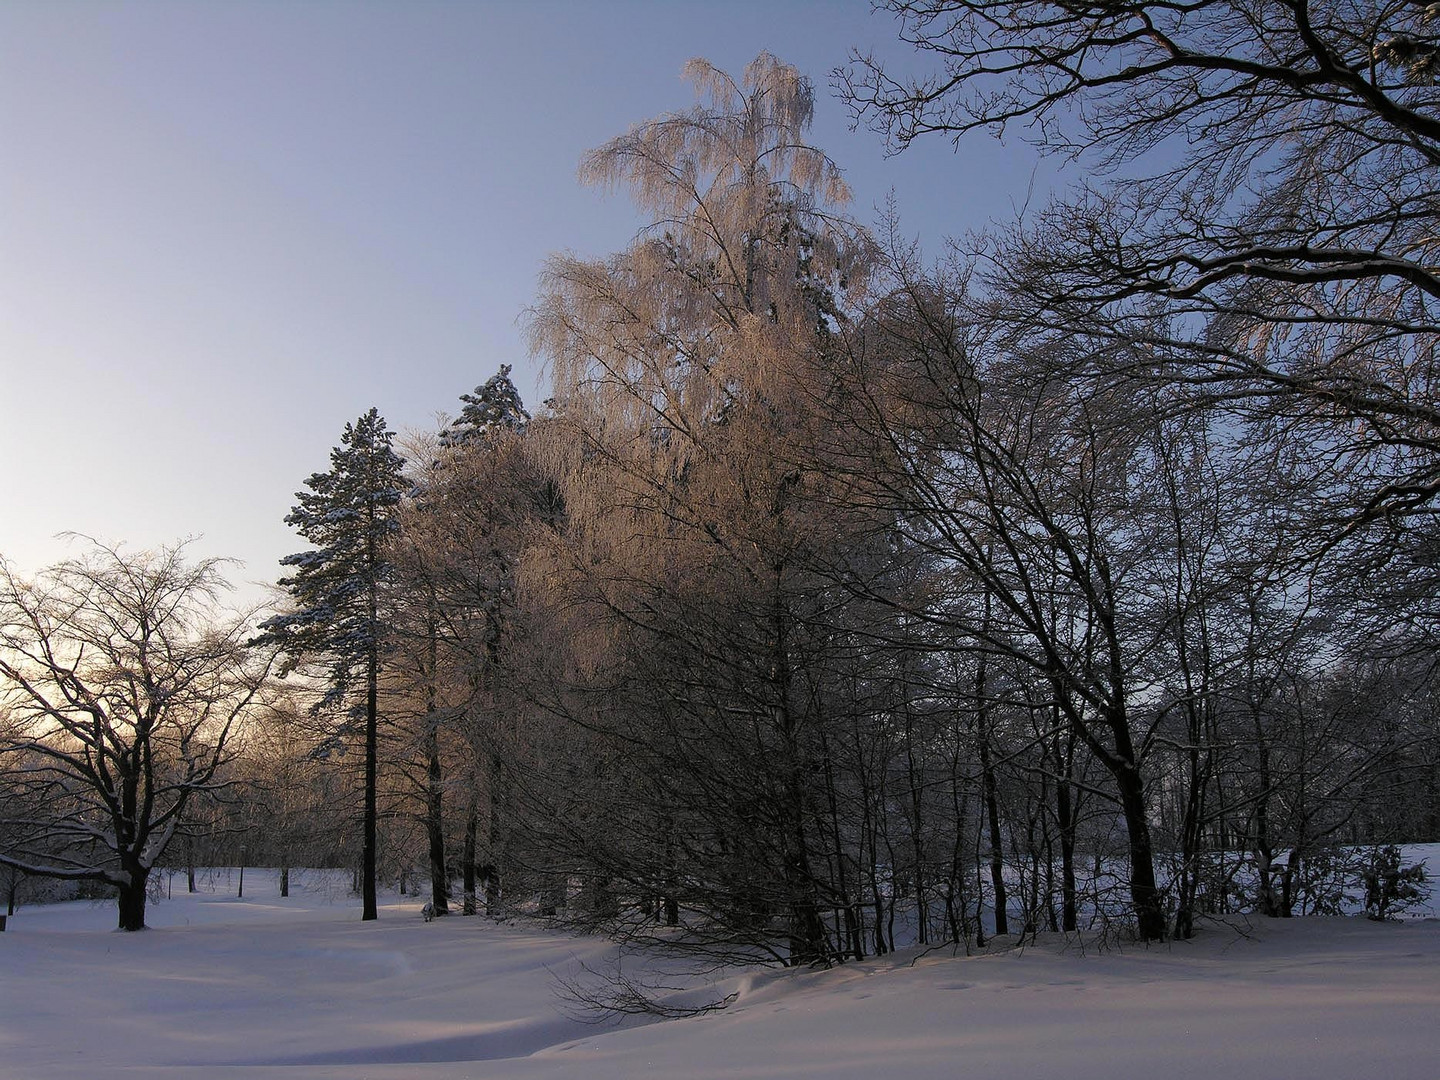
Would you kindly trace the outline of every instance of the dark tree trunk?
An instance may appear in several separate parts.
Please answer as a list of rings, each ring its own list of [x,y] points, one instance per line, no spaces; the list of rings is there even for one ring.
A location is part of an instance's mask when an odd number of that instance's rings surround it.
[[[1177,908],[1174,923],[1174,936],[1178,939],[1188,939],[1194,936],[1194,919],[1203,845],[1203,826],[1204,790],[1207,780],[1201,761],[1199,743],[1201,736],[1200,726],[1192,719],[1189,732],[1191,743],[1187,756],[1189,771],[1188,779],[1189,785],[1182,825],[1181,871],[1177,884]]]
[[[503,845],[502,824],[504,817],[504,788],[503,763],[499,755],[492,753],[489,757],[488,783],[489,791],[488,807],[489,815],[487,834],[488,859],[481,874],[482,884],[487,914],[494,914],[498,908],[501,892],[501,868],[503,861],[501,855]]]
[[[842,958],[850,954],[856,961],[865,959],[863,935],[863,921],[859,916],[859,903],[857,897],[852,896],[846,865],[846,855],[842,836],[841,819],[831,751],[822,727],[820,734],[820,756],[823,770],[830,836],[824,841],[835,853],[833,867],[833,901],[839,904],[840,918],[836,920],[837,943],[836,954]],[[923,915],[921,921],[921,941],[924,942]]]
[[[827,959],[827,930],[820,911],[805,825],[806,801],[803,761],[804,755],[797,718],[791,702],[791,675],[788,624],[782,588],[783,564],[773,565],[774,585],[771,601],[771,665],[769,675],[775,698],[772,708],[774,726],[781,739],[785,759],[777,802],[782,879],[789,918],[789,961],[791,965],[811,964]]]
[[[1069,721],[1072,731],[1083,738],[1100,759],[1113,778],[1127,831],[1130,872],[1131,907],[1135,917],[1137,935],[1142,942],[1164,941],[1167,928],[1161,895],[1156,883],[1153,849],[1148,820],[1143,778],[1138,765],[1123,694],[1119,663],[1111,664],[1113,701],[1104,711],[1102,719],[1114,745],[1106,748],[1079,716],[1079,710],[1068,697],[1061,696],[1059,702]],[[1112,657],[1118,655],[1118,650],[1112,650]]]
[[[1075,861],[1075,846],[1079,815],[1073,783],[1075,737],[1073,732],[1062,734],[1060,730],[1060,709],[1058,704],[1053,704],[1051,722],[1055,732],[1053,743],[1054,765],[1056,780],[1056,823],[1060,847],[1061,875],[1061,931],[1074,932],[1078,925],[1078,912]],[[1062,692],[1060,686],[1052,684],[1056,695]]]
[[[1270,761],[1259,710],[1252,707],[1253,724],[1258,740],[1257,775],[1259,794],[1255,802],[1253,848],[1256,856],[1257,884],[1257,904],[1260,914],[1269,917],[1279,917],[1284,913],[1282,900],[1275,885],[1274,854],[1271,844],[1268,809],[1271,792]]]
[[[968,828],[968,797],[962,784],[961,748],[964,743],[957,713],[957,724],[952,742],[948,786],[952,810],[950,855],[945,894],[947,925],[952,941],[958,944],[966,942],[968,935],[965,886],[970,860],[967,856],[964,839]]]
[[[994,774],[987,745],[989,737],[981,735],[981,762],[989,846],[989,870],[994,899],[994,931],[996,935],[1008,935],[1008,897],[1003,874],[1003,846],[998,814],[998,803]]]
[[[477,913],[477,876],[476,872],[477,840],[479,824],[479,809],[476,771],[472,766],[470,778],[462,856],[462,887],[463,891],[462,914],[470,917]]]
[[[1061,930],[1067,932],[1076,931],[1078,924],[1078,912],[1075,864],[1075,845],[1077,824],[1070,782],[1069,765],[1067,760],[1066,770],[1057,786],[1056,794],[1058,827],[1061,853]]]
[[[376,920],[378,916],[376,885],[377,876],[378,816],[377,794],[378,778],[378,658],[376,649],[372,643],[367,670],[364,799],[364,826],[362,864],[362,921]],[[375,605],[372,588],[372,614]]]
[[[431,887],[431,901],[435,916],[449,915],[449,881],[445,858],[442,793],[443,780],[438,743],[438,733],[433,714],[427,718],[428,769],[427,774],[427,807],[426,822],[428,838]]]
[[[145,913],[147,894],[148,870],[133,868],[129,870],[128,882],[118,887],[118,928],[123,931],[136,931],[145,929]]]
[[[677,875],[674,830],[673,820],[667,813],[663,820],[664,850],[664,874],[662,884],[662,917],[665,925],[673,927],[679,925],[678,879]]]
[[[982,785],[989,840],[989,867],[994,900],[995,935],[1008,935],[1007,896],[1003,873],[1003,847],[998,807],[997,787],[990,749],[990,736],[986,657],[982,651],[977,664],[975,690],[978,746],[982,775]],[[981,634],[988,634],[990,601],[988,593],[985,599],[985,617]]]
[[[429,849],[432,909],[435,916],[449,915],[449,880],[445,857],[445,842],[443,818],[443,778],[439,750],[439,731],[437,710],[436,677],[438,665],[437,632],[433,597],[427,622],[429,675],[426,686],[426,743],[428,755],[426,821]]]
[[[287,859],[282,865],[280,869],[280,896],[283,898],[288,898],[290,894],[290,869]]]
[[[914,713],[909,675],[908,652],[902,658],[902,671],[906,677],[902,684],[905,731],[906,779],[908,790],[910,816],[909,829],[912,852],[918,944],[929,944],[929,883],[927,875],[928,859],[923,837],[924,808],[922,798],[922,777],[916,760],[915,751],[920,740],[915,730]]]
[[[1139,939],[1146,942],[1164,940],[1166,925],[1163,908],[1154,873],[1154,860],[1145,803],[1142,777],[1137,767],[1127,763],[1113,770],[1128,834],[1130,861],[1130,891]]]

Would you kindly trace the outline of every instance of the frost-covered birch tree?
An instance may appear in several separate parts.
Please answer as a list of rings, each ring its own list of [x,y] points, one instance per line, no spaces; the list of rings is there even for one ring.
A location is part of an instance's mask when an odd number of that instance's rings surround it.
[[[813,361],[837,342],[867,275],[870,236],[839,210],[848,195],[835,162],[807,140],[814,101],[811,84],[795,69],[764,53],[737,80],[699,59],[686,66],[699,100],[694,107],[640,124],[585,156],[582,178],[625,190],[653,223],[631,246],[606,261],[553,257],[531,323],[532,341],[555,375],[557,462],[568,513],[563,545],[542,577],[560,612],[581,612],[587,634],[604,627],[611,641],[584,649],[591,670],[614,661],[594,685],[620,684],[631,697],[622,710],[610,692],[593,695],[600,716],[581,719],[624,751],[597,781],[614,822],[573,845],[591,883],[589,911],[602,925],[616,918],[615,891],[652,889],[667,920],[725,943],[779,933],[786,962],[807,963],[840,951],[826,912],[848,904],[829,885],[821,727],[836,723],[834,666],[841,663],[847,602],[811,568],[810,553],[846,543],[840,518],[816,519],[804,506],[826,474],[804,451],[814,440]],[[626,820],[660,820],[659,839],[625,827]]]

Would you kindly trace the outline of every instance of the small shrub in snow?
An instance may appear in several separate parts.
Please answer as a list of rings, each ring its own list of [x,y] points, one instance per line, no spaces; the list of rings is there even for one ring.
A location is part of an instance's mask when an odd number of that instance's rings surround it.
[[[1373,920],[1383,920],[1393,917],[1413,905],[1424,902],[1429,896],[1426,868],[1424,862],[1402,866],[1402,856],[1398,846],[1390,845],[1373,850],[1363,874],[1365,889],[1365,909],[1367,917]]]

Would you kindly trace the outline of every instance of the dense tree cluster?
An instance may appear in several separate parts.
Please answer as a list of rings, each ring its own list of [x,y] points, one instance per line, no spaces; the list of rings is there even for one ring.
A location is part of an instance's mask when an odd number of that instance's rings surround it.
[[[291,607],[264,626],[291,661],[287,694],[270,693],[236,762],[207,742],[232,791],[186,834],[209,858],[355,863],[370,905],[376,878],[425,879],[437,914],[448,914],[457,876],[463,913],[520,911],[720,958],[827,964],[920,943],[1113,925],[1147,940],[1189,935],[1205,914],[1333,912],[1347,894],[1379,911],[1394,859],[1381,845],[1440,838],[1440,731],[1434,675],[1434,518],[1440,463],[1434,376],[1435,45],[1428,8],[1203,1],[1190,6],[894,1],[903,36],[939,66],[909,82],[862,58],[836,76],[843,95],[900,148],[923,136],[1024,124],[1047,148],[1124,166],[1125,183],[1089,188],[926,266],[890,219],[873,231],[849,216],[839,167],[807,140],[814,89],[798,71],[764,53],[736,80],[699,60],[688,67],[698,104],[641,124],[586,156],[583,177],[628,191],[654,224],[608,259],[552,258],[528,321],[532,346],[553,377],[554,397],[532,417],[504,368],[462,400],[456,421],[396,452],[377,411],[351,425],[290,519],[317,548],[289,559]],[[1,746],[17,762],[45,749],[33,736]]]
[[[1215,253],[1173,226],[1182,211],[1240,251],[1242,225],[1277,260],[1279,223],[1265,233],[1256,207],[1204,202],[1206,144],[1164,176],[1166,197],[1139,217],[1117,192],[1095,192],[985,241],[981,256],[924,267],[887,222],[877,235],[847,216],[838,167],[805,139],[813,92],[799,72],[763,55],[736,81],[700,61],[689,68],[699,104],[640,125],[587,156],[583,176],[627,189],[655,224],[609,259],[553,258],[530,316],[531,343],[554,377],[554,398],[531,419],[503,371],[466,398],[462,418],[413,455],[414,492],[402,516],[388,686],[404,800],[427,822],[434,894],[443,909],[447,851],[461,850],[468,911],[483,880],[487,902],[721,956],[824,963],[919,942],[1119,923],[1149,940],[1191,932],[1198,915],[1248,908],[1274,915],[1333,909],[1363,878],[1360,846],[1435,834],[1438,778],[1424,565],[1426,468],[1423,296],[1362,312],[1374,275],[1357,268],[1342,290],[1335,268],[1279,273],[1250,253],[1180,282]],[[963,129],[964,80],[902,88],[862,65],[848,74],[852,101],[904,140],[927,128]],[[1148,146],[1138,134],[1081,112],[1093,146],[1127,156]],[[1234,162],[1277,181],[1281,137],[1256,120],[1255,152]],[[937,50],[974,45],[954,24],[901,4]],[[1008,120],[1055,110],[1020,94]],[[444,823],[447,793],[464,805],[463,826]],[[1318,260],[1317,236],[1291,242]]]

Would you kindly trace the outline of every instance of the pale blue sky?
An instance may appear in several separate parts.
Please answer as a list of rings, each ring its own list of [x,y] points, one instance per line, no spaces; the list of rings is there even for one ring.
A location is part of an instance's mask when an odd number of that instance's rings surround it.
[[[763,48],[807,72],[821,91],[813,139],[845,168],[862,220],[894,189],[907,228],[932,243],[1007,216],[1023,197],[1035,162],[1027,147],[975,140],[958,156],[939,140],[887,161],[876,135],[849,131],[846,111],[828,92],[828,74],[854,47],[905,58],[888,16],[871,14],[867,2],[364,2],[261,0],[108,3],[2,0],[0,17],[0,551],[28,572],[67,553],[54,534],[71,529],[142,547],[202,533],[201,552],[242,558],[239,580],[273,581],[279,556],[302,545],[281,522],[305,476],[323,468],[344,424],[375,404],[397,430],[426,427],[502,363],[512,363],[528,405],[545,396],[540,374],[525,354],[519,321],[547,254],[562,249],[599,256],[624,246],[639,224],[625,197],[581,189],[574,176],[581,153],[640,121],[693,103],[679,69],[697,54],[736,74]]]

